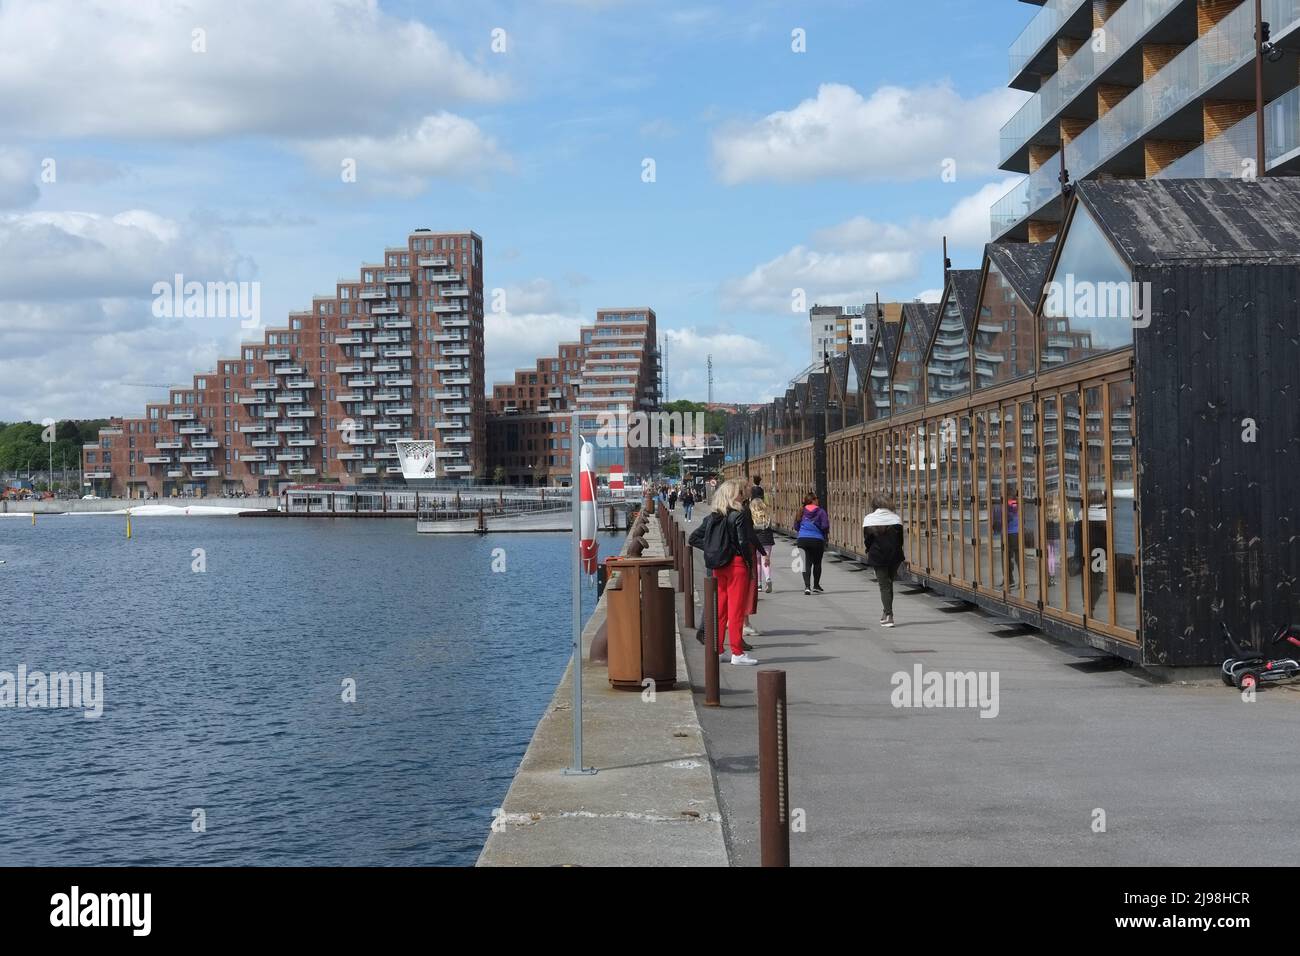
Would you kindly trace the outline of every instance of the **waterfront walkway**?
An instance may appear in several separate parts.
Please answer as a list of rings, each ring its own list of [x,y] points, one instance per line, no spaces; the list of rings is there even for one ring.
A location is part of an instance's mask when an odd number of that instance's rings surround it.
[[[930,593],[897,594],[894,629],[879,628],[880,604],[872,573],[856,563],[827,557],[823,578],[826,593],[806,596],[790,564],[791,540],[777,536],[774,594],[762,596],[754,623],[762,635],[751,639],[760,667],[721,666],[721,708],[703,707],[703,648],[689,635],[684,642],[706,744],[716,775],[732,865],[758,864],[756,673],[772,667],[787,671],[791,807],[806,811],[806,831],[790,837],[793,865],[1189,865],[1253,865],[1290,863],[1297,841],[1286,835],[1271,853],[1260,829],[1291,825],[1300,778],[1292,747],[1300,732],[1300,688],[1266,688],[1252,704],[1216,680],[1166,685],[1095,651],[1051,642],[1034,632],[1007,631],[982,611],[948,611],[949,602]],[[900,709],[891,705],[892,676],[920,665],[927,671],[987,671],[999,674],[999,712],[983,719],[977,709]],[[1093,831],[1103,810],[1105,833]]]

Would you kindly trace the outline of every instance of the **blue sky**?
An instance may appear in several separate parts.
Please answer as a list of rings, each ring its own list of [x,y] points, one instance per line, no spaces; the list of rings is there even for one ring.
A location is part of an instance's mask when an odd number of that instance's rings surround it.
[[[130,414],[165,393],[128,384],[182,382],[233,350],[241,338],[237,321],[161,320],[150,315],[151,284],[182,271],[188,279],[255,278],[261,282],[263,324],[274,325],[418,227],[475,230],[485,238],[486,289],[506,289],[507,312],[487,317],[489,381],[552,350],[601,306],[651,305],[667,340],[670,396],[703,398],[705,355],[713,353],[719,400],[760,401],[808,363],[808,316],[790,309],[797,288],[810,304],[933,294],[942,279],[938,235],[953,236],[955,265],[975,266],[988,228],[988,205],[1014,181],[996,168],[997,130],[1025,97],[1007,89],[1007,48],[1037,8],[1010,0],[940,0],[721,4],[588,0],[453,3],[346,0],[190,0],[3,0],[0,11],[0,210],[0,419]],[[340,179],[343,157],[357,160],[356,183]],[[41,161],[53,158],[58,178],[41,182]],[[805,31],[806,53],[791,50],[794,29]],[[945,158],[955,162],[955,181],[941,178]],[[654,160],[654,182],[643,182],[644,160]],[[497,29],[504,30],[504,52],[491,48]]]

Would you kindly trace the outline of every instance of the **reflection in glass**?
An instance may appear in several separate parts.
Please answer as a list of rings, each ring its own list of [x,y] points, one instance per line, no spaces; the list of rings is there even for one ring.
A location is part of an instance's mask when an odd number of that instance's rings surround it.
[[[993,580],[991,573],[991,510],[989,504],[989,454],[988,411],[978,411],[975,416],[976,492],[977,499],[976,512],[980,542],[978,580],[983,587],[991,588]]]
[[[1019,598],[1022,578],[1020,563],[1020,504],[1017,477],[1017,446],[1015,405],[1010,405],[1003,408],[1002,434],[1003,444],[1002,460],[1004,472],[1003,489],[1003,514],[1004,544],[1007,590],[1010,597]]]
[[[1110,408],[1111,510],[1113,552],[1111,556],[1111,571],[1114,579],[1115,605],[1115,625],[1136,632],[1138,621],[1138,558],[1136,513],[1134,509],[1135,473],[1132,410],[1133,383],[1128,381],[1109,384],[1109,404]]]
[[[966,327],[958,306],[950,295],[947,300],[936,331],[934,341],[927,364],[927,399],[931,404],[969,392],[970,378],[970,353]]]
[[[1025,603],[1036,604],[1039,599],[1039,583],[1040,545],[1038,524],[1040,506],[1038,499],[1035,424],[1035,406],[1031,401],[1020,404],[1020,469],[1020,525],[1024,563],[1023,574]]]
[[[890,385],[887,352],[884,342],[884,328],[877,331],[877,343],[875,348],[869,376],[869,391],[868,416],[871,421],[890,416]]]
[[[1102,386],[1086,388],[1084,394],[1085,407],[1084,426],[1086,486],[1086,549],[1085,574],[1088,599],[1087,615],[1103,623],[1111,623],[1110,607],[1109,538],[1110,511],[1107,500],[1105,448],[1105,412]]]
[[[922,376],[927,345],[926,330],[905,311],[899,345],[899,353],[895,366],[892,384],[893,408],[895,414],[920,406],[924,401]]]
[[[1081,456],[1081,424],[1078,391],[1070,390],[1061,393],[1062,422],[1061,426],[1063,484],[1065,501],[1063,518],[1066,524],[1067,561],[1066,565],[1067,595],[1066,609],[1073,614],[1083,614],[1083,527],[1084,513],[1080,470]]]
[[[976,578],[974,546],[976,535],[972,510],[974,493],[972,477],[973,473],[971,419],[969,415],[962,415],[960,421],[960,437],[961,447],[960,464],[961,486],[961,507],[962,563],[960,570],[962,580],[969,582]]]
[[[1062,563],[1064,559],[1060,470],[1059,457],[1060,453],[1058,404],[1055,395],[1043,399],[1042,427],[1043,435],[1042,452],[1043,458],[1044,510],[1047,584],[1044,599],[1045,604],[1059,610],[1064,609],[1063,594],[1060,583],[1063,572]]]
[[[989,428],[990,514],[991,518],[990,543],[992,574],[988,579],[991,587],[996,590],[1004,590],[1005,569],[1002,532],[1003,516],[1003,488],[1002,433],[1001,410],[995,407],[989,410]]]
[[[975,332],[974,363],[976,388],[983,388],[1020,378],[1033,372],[1035,359],[1035,323],[1032,309],[1026,306],[995,265],[990,261]]]
[[[1041,371],[1133,344],[1133,311],[1140,305],[1130,270],[1115,252],[1086,209],[1080,206],[1076,210],[1063,244],[1052,280],[1047,283],[1041,322]]]

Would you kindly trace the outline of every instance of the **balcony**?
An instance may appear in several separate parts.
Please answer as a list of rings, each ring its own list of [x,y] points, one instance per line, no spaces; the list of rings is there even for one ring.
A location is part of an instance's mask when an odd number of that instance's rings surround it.
[[[399,422],[379,421],[373,424],[373,428],[377,431],[394,431],[405,427],[403,423]]]
[[[363,452],[344,451],[337,454],[337,459],[342,460],[362,460],[366,457]]]
[[[267,362],[278,361],[287,361],[291,359],[291,352],[287,349],[269,349],[262,352],[262,359]]]
[[[181,478],[185,477],[186,473],[184,469],[168,469],[165,475],[169,478]],[[100,475],[92,472],[88,477],[111,477],[106,473]]]
[[[412,325],[410,318],[401,317],[396,319],[387,319],[383,320],[382,327],[385,329],[410,329]]]
[[[469,385],[473,382],[469,376],[444,376],[442,379],[442,384],[451,386],[460,385]]]
[[[377,406],[364,406],[355,410],[355,413],[364,417],[369,417],[376,416],[380,413]]]
[[[371,338],[372,344],[396,344],[402,341],[399,334],[393,333],[376,333]]]
[[[417,257],[417,263],[418,267],[435,268],[445,267],[449,264],[446,257],[440,256],[424,255]]]
[[[275,366],[273,370],[276,375],[287,375],[300,376],[304,374],[304,369],[300,366],[290,365]]]
[[[382,300],[386,299],[388,294],[386,289],[369,288],[360,292],[359,297],[362,300],[372,301],[377,300]]]
[[[387,348],[382,350],[383,358],[408,358],[412,356],[412,350],[408,347],[401,347],[397,348]]]
[[[335,367],[335,372],[341,374],[347,374],[362,373],[366,371],[365,367],[363,363],[356,363],[352,364],[341,364]]]
[[[461,356],[466,357],[470,356],[471,351],[468,347],[454,346],[444,346],[439,353],[442,357],[456,357]]]
[[[306,407],[290,407],[287,411],[288,416],[292,418],[310,418],[315,417],[317,413],[314,408]]]
[[[287,444],[291,447],[311,447],[317,445],[317,439],[314,437],[288,437]]]
[[[339,395],[337,401],[341,403],[348,403],[361,401],[365,401],[366,399],[365,395],[361,393],[344,393]]]
[[[278,476],[280,473],[280,466],[277,464],[267,464],[256,470],[258,474],[269,476]]]
[[[376,320],[368,318],[362,319],[351,319],[346,324],[347,330],[371,330],[375,329],[377,325]],[[342,341],[341,339],[336,341]]]
[[[376,384],[376,378],[369,376],[365,377],[348,379],[347,384],[349,388],[373,388]]]
[[[457,282],[462,281],[462,277],[461,273],[454,271],[447,271],[443,272],[436,272],[429,275],[429,281],[436,282],[446,282],[450,281]]]
[[[441,292],[443,298],[462,298],[470,296],[470,290],[465,287],[455,287],[451,288],[445,289]]]
[[[371,371],[378,373],[389,373],[401,371],[400,363],[392,362],[381,362],[373,365]]]
[[[376,391],[373,395],[373,400],[380,402],[391,402],[403,400],[403,396],[400,392],[384,391]]]
[[[274,401],[278,404],[296,404],[304,402],[304,397],[300,395],[292,395],[284,394],[276,397]]]
[[[242,395],[237,398],[238,404],[247,406],[264,405],[269,403],[270,399],[262,395]]]
[[[375,436],[367,434],[357,434],[351,438],[348,444],[356,446],[369,446],[378,444],[378,440]]]
[[[433,397],[436,399],[447,399],[462,400],[466,397],[458,391],[448,390],[442,390],[434,393]]]
[[[472,435],[450,435],[443,438],[444,442],[451,444],[466,444],[472,442]]]
[[[340,335],[335,338],[335,343],[343,345],[357,345],[365,343],[365,337],[360,334],[354,334],[352,335]]]
[[[412,385],[412,378],[407,374],[384,378],[382,384],[389,387],[408,387]]]
[[[459,304],[451,304],[445,303],[432,306],[431,311],[434,313],[458,313],[463,311],[463,306]]]
[[[180,449],[184,447],[184,442],[177,440],[161,440],[155,442],[156,448],[161,449]]]
[[[250,453],[241,455],[240,460],[249,463],[264,463],[268,461],[269,457],[266,453]]]
[[[400,314],[400,306],[396,303],[384,303],[386,304],[372,306],[370,310],[370,314],[375,315],[396,315]]]
[[[166,415],[166,419],[174,421],[193,420],[195,417],[195,413],[191,411],[169,411]]]
[[[178,461],[183,464],[206,464],[209,460],[209,456],[205,454],[198,455],[192,454],[183,454],[178,457]]]
[[[200,439],[191,441],[191,447],[197,449],[215,449],[219,447],[219,442],[214,439]]]
[[[443,414],[472,414],[472,406],[468,405],[447,405],[442,408]]]
[[[279,446],[279,439],[277,435],[272,437],[263,437],[252,440],[250,444],[252,447],[265,448],[274,448]]]
[[[438,458],[459,459],[464,458],[464,452],[460,450],[437,450],[434,457]]]
[[[290,476],[315,476],[318,470],[312,466],[304,466],[302,467],[291,467],[286,470]]]
[[[464,423],[457,421],[439,421],[435,422],[435,429],[462,429],[465,427]]]
[[[390,474],[399,475],[404,471],[400,465],[390,465],[385,468],[385,473]]]
[[[177,429],[178,433],[182,435],[202,435],[208,433],[208,427],[204,425],[199,425],[183,425]]]
[[[442,362],[434,364],[435,371],[463,371],[467,370],[465,365],[459,362]]]
[[[147,464],[170,464],[172,460],[171,456],[163,455],[154,455],[150,456],[144,456],[143,462]]]
[[[275,455],[277,461],[282,462],[290,461],[295,462],[300,462],[305,460],[305,453],[301,451],[281,451]]]
[[[458,473],[470,473],[472,470],[472,466],[465,464],[458,464],[454,465],[448,465],[444,466],[444,471],[449,474]]]
[[[1028,65],[1034,61],[1048,43],[1055,39],[1058,33],[1084,5],[1085,0],[1047,0],[1043,7],[1032,19],[1012,45],[1010,51],[1010,80],[1012,86],[1019,86],[1017,81]],[[1055,43],[1051,50],[1051,64],[1055,65]]]
[[[444,343],[457,343],[467,341],[460,333],[438,333],[433,336],[433,342]]]
[[[374,359],[377,355],[377,351],[372,348],[366,348],[358,350],[355,354],[357,358],[366,359]]]
[[[380,277],[381,281],[388,284],[395,283],[409,283],[411,280],[410,270],[394,270],[382,273]]]
[[[399,458],[399,454],[395,451],[383,450],[385,451],[376,451],[372,457],[376,460],[393,460]]]
[[[197,478],[209,478],[218,477],[220,474],[219,470],[207,468],[208,469],[194,469],[191,473],[192,477]]]
[[[374,475],[379,473],[381,467],[374,465],[364,465],[360,468],[360,472],[364,475]]]
[[[465,317],[449,317],[441,320],[440,324],[442,328],[467,328],[470,324],[469,318]]]
[[[248,386],[255,390],[275,389],[279,387],[279,382],[274,379],[255,380]]]

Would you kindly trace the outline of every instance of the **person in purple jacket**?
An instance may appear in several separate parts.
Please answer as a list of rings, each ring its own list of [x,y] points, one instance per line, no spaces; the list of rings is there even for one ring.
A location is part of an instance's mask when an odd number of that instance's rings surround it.
[[[828,514],[820,507],[816,493],[808,493],[804,499],[804,504],[793,524],[796,531],[796,546],[804,552],[803,573],[805,595],[810,595],[814,590],[820,593],[824,590],[820,584],[823,557],[830,530]]]

